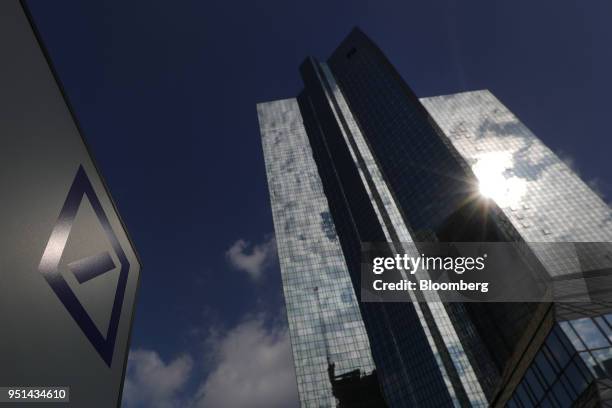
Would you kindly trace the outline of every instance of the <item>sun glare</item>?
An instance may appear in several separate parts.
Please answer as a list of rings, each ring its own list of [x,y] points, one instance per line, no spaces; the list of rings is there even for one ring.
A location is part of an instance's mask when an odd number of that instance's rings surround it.
[[[479,191],[482,196],[492,199],[501,207],[506,207],[518,204],[525,193],[526,188],[526,184],[524,180],[515,176],[508,176],[505,172],[513,167],[513,162],[511,154],[506,152],[495,152],[481,155],[472,168],[479,182]]]

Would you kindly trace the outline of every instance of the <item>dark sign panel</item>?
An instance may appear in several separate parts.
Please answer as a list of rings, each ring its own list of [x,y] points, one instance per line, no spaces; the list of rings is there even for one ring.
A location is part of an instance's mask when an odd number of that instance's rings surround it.
[[[140,264],[111,199],[82,138],[81,133],[25,11],[17,0],[5,0],[0,3],[0,207],[0,387],[2,402],[55,400],[63,405],[79,407],[105,407],[118,406],[129,345],[129,336],[140,269]]]

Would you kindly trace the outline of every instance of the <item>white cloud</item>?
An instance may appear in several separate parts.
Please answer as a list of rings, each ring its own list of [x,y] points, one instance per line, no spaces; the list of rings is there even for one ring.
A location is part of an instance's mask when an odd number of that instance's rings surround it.
[[[251,244],[247,241],[240,239],[233,244],[226,252],[227,259],[234,268],[247,272],[252,279],[257,280],[262,277],[262,272],[269,266],[276,257],[276,243],[273,236],[260,244],[256,244],[251,248]]]
[[[245,321],[222,336],[216,336],[214,348],[216,363],[215,368],[200,387],[194,401],[194,406],[200,408],[257,408],[298,407],[297,388],[287,327],[266,328],[262,315]]]
[[[189,378],[193,364],[191,357],[184,355],[179,357],[167,364],[163,362],[157,352],[146,350],[136,350],[130,352],[128,359],[128,366],[124,384],[123,399],[123,407],[132,407],[172,408],[182,406],[177,397]]]
[[[566,165],[575,173],[580,176],[579,170],[578,170],[576,161],[573,156],[564,151],[559,150],[558,152],[557,150],[557,155],[564,163]]]
[[[156,408],[173,408],[177,407],[200,408],[287,408],[299,406],[296,381],[288,331],[284,324],[276,323],[267,327],[263,314],[247,318],[229,331],[211,329],[202,350],[202,366],[209,368],[208,375],[201,379],[196,376],[205,375],[202,371],[192,369],[194,365],[192,357],[186,354],[179,357],[166,364],[155,351],[145,350],[137,350],[130,352],[123,394],[123,408],[151,407]],[[195,393],[187,384],[196,384]]]

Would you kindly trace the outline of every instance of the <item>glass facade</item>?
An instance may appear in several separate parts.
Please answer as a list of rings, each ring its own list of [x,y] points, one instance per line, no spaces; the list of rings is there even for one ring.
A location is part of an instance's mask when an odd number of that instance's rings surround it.
[[[481,91],[418,99],[381,52],[361,31],[355,29],[324,63],[309,57],[299,68],[305,86],[297,98],[258,104],[259,119],[300,398],[303,406],[477,407],[482,406],[566,406],[593,393],[593,382],[610,376],[610,323],[606,305],[598,305],[598,312],[559,312],[555,306],[532,304],[442,304],[436,294],[402,303],[359,303],[355,294],[360,290],[361,245],[370,242],[388,242],[390,251],[419,254],[418,242],[461,241],[523,241],[552,277],[578,272],[585,262],[585,254],[545,251],[542,242],[612,242],[612,211],[586,184],[488,91]],[[598,268],[600,253],[586,255],[592,269]],[[345,399],[362,388],[361,403]],[[482,214],[471,218],[470,228],[456,228],[466,224],[466,214]],[[382,391],[385,402],[373,395]]]
[[[518,407],[569,407],[584,391],[592,380],[592,377],[579,357],[576,351],[562,330],[556,325],[549,334],[537,353],[533,362],[527,370],[522,380],[507,405],[511,408]]]
[[[568,407],[580,400],[594,380],[609,380],[612,375],[612,313],[595,317],[583,317],[561,322],[554,326],[541,346],[508,403],[508,407]]]
[[[300,98],[304,111],[313,111],[306,122],[313,145],[320,173],[329,175],[322,179],[328,198],[340,192],[342,196],[329,200],[341,241],[344,245],[350,272],[356,283],[360,272],[360,242],[393,242],[412,243],[412,238],[391,191],[355,118],[328,65],[311,59],[301,66],[306,89]],[[394,406],[486,405],[486,399],[453,325],[444,307],[435,303],[437,299],[425,299],[431,303],[420,303],[414,298],[412,304],[378,305],[365,304],[361,306],[366,328],[374,346],[373,355],[378,368],[380,381],[388,401]],[[413,244],[406,248],[396,249],[416,254],[418,250]],[[390,339],[403,339],[388,345]],[[381,322],[381,315],[386,315],[386,320]],[[420,120],[426,121],[424,114]]]
[[[610,254],[605,251],[585,254],[559,246],[557,251],[551,251],[549,246],[537,244],[544,242],[612,242],[612,212],[606,203],[564,162],[539,140],[515,115],[487,90],[483,90],[421,99],[423,104],[449,140],[479,180],[480,192],[496,203],[551,276],[561,276],[578,272],[586,266],[595,269],[609,265]],[[609,313],[612,304],[597,302],[584,305],[570,303],[556,306],[555,323],[527,370],[522,373],[522,378],[507,405],[521,407],[544,406],[561,407],[570,406],[587,388],[591,381],[611,377],[610,366],[611,362]]]
[[[456,149],[479,179],[481,192],[487,195],[498,205],[526,243],[550,242],[612,242],[612,212],[607,204],[564,162],[547,147],[511,112],[487,90],[483,90],[421,99],[422,103]],[[532,245],[532,249],[552,276],[578,272],[579,263],[576,254],[551,254],[540,251],[543,246]]]
[[[606,315],[594,317],[585,317],[562,322],[561,321],[560,326],[583,361],[589,369],[594,378],[608,378],[612,376],[612,314],[606,314]]]
[[[300,399],[303,407],[319,407],[336,406],[329,375],[329,365],[334,364],[335,373],[341,375],[358,369],[365,374],[370,374],[374,369],[370,347],[346,265],[313,158],[297,103],[295,98],[257,105],[270,195],[289,326]]]

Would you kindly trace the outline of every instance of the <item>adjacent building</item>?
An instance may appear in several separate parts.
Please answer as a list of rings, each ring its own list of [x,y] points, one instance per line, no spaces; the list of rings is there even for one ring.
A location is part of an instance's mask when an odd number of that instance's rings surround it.
[[[297,97],[257,105],[300,399],[303,407],[340,407],[549,406],[569,406],[575,401],[586,404],[604,400],[609,388],[612,353],[612,316],[606,303],[538,304],[486,304],[440,303],[435,296],[398,303],[367,303],[359,301],[362,242],[387,242],[396,249],[418,253],[418,242],[461,241],[523,241],[551,276],[567,276],[580,271],[575,254],[551,254],[543,242],[612,242],[612,211],[562,160],[544,145],[487,90],[420,99],[414,94],[377,46],[358,29],[353,30],[325,63],[308,57],[300,67],[304,87]]]

